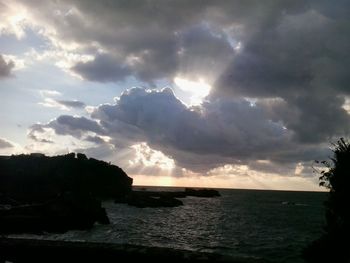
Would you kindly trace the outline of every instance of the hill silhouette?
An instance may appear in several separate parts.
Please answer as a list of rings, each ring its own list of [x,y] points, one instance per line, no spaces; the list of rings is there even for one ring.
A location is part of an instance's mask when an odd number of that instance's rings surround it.
[[[120,168],[102,161],[87,157],[83,154],[70,153],[66,155],[56,156],[51,157],[39,154],[4,156],[0,157],[0,193],[8,199],[13,199],[21,203],[41,202],[51,199],[64,192],[70,192],[90,195],[99,199],[120,197],[131,191],[132,179]]]
[[[15,233],[65,232],[71,229],[91,229],[95,223],[108,224],[109,220],[106,212],[101,203],[101,199],[112,198],[120,198],[131,192],[132,179],[119,167],[92,158],[88,159],[84,154],[71,153],[66,155],[49,157],[42,154],[0,156],[0,233],[4,234]]]

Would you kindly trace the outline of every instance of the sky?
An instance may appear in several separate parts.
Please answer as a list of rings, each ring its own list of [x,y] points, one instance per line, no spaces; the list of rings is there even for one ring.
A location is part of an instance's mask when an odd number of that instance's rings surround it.
[[[240,1],[130,0],[109,1],[79,0],[0,0],[0,155],[39,152],[49,155],[83,152],[88,156],[108,161],[121,167],[133,178],[135,185],[153,185],[320,191],[314,160],[326,160],[332,155],[329,145],[341,137],[348,137],[350,130],[350,76],[350,2],[345,0],[263,0]]]

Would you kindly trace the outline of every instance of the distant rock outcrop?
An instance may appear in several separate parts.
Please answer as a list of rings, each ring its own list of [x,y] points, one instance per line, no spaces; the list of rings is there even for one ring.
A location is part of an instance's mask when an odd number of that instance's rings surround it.
[[[149,207],[174,207],[178,206],[183,205],[182,201],[176,198],[184,198],[188,196],[201,197],[209,198],[216,197],[220,196],[220,194],[217,190],[209,189],[201,189],[185,188],[185,191],[132,191],[127,195],[116,199],[114,203],[125,203],[131,206],[135,206],[140,208]]]
[[[100,199],[107,198],[115,198],[126,195],[131,191],[132,179],[119,167],[92,158],[88,158],[83,154],[79,154],[71,153],[66,155],[49,157],[42,154],[4,156],[0,157],[0,193],[8,199],[9,198],[21,203],[34,203],[46,201],[55,198],[60,194],[64,192],[71,192],[75,193],[88,194]]]

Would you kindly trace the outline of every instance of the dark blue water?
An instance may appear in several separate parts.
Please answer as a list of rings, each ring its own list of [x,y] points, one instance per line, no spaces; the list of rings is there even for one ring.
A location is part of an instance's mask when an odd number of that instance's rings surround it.
[[[55,234],[47,235],[43,238],[66,240],[92,241],[136,244],[150,246],[166,247],[208,252],[212,252],[250,259],[267,259],[273,262],[303,262],[300,257],[302,249],[313,240],[320,236],[324,222],[323,202],[326,198],[327,193],[244,190],[219,190],[222,196],[218,198],[204,198],[188,197],[183,200],[184,206],[172,208],[136,208],[121,204],[115,204],[111,201],[104,203],[111,221],[111,225],[97,225],[90,231],[71,231],[62,235]]]

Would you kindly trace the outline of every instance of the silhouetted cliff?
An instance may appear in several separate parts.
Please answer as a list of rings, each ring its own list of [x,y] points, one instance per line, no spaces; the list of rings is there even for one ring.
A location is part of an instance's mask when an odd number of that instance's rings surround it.
[[[91,195],[98,198],[116,198],[124,195],[131,191],[132,179],[119,167],[91,158],[88,159],[84,154],[71,153],[66,155],[50,157],[40,154],[0,156],[0,192],[7,198],[13,199],[21,203],[36,202],[40,202],[44,200],[49,200],[64,192],[71,192]]]

